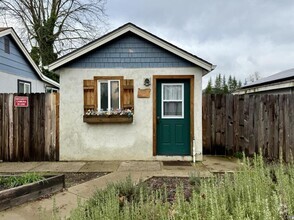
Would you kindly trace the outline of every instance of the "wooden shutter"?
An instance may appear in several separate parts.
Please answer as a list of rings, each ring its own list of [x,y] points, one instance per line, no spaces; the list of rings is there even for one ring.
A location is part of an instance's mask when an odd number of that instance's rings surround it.
[[[96,84],[96,80],[85,80],[83,81],[84,97],[84,113],[86,113],[88,109],[97,111],[97,95]]]
[[[123,89],[122,109],[130,109],[134,110],[134,80],[130,79],[127,79],[123,80],[123,85],[122,89]]]

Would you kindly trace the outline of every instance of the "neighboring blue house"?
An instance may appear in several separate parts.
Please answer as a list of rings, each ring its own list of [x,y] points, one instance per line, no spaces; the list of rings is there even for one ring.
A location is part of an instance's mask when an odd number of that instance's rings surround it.
[[[43,75],[38,67],[34,62],[27,51],[17,35],[13,29],[14,28],[0,28],[0,93],[37,93],[48,92],[59,89],[59,83],[56,82]]]

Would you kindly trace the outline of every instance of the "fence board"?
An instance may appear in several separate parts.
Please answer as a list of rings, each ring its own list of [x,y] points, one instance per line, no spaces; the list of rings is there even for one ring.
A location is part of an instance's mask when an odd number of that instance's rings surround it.
[[[291,154],[294,150],[294,137],[293,133],[294,117],[293,111],[294,107],[294,95],[262,95],[253,94],[249,95],[241,95],[237,96],[229,95],[205,95],[203,99],[203,127],[206,127],[203,130],[203,147],[205,153],[214,154],[226,154],[231,155],[235,153],[244,151],[248,156],[261,151],[263,155],[270,159],[278,159],[281,155],[285,161],[289,161]]]
[[[3,109],[4,113],[3,114],[3,161],[9,161],[9,130],[9,126],[8,103],[8,96],[4,96],[4,104]]]
[[[251,96],[253,95],[249,96],[248,117],[248,139],[247,143],[248,151],[248,155],[253,155],[255,151],[255,138],[256,134],[254,132],[255,108],[255,96]]]
[[[58,94],[28,94],[29,102],[29,107],[14,107],[14,97],[19,94],[0,94],[0,160],[7,161],[54,161],[59,159],[59,141],[58,137],[59,119],[56,118],[59,117],[59,103]]]
[[[56,128],[56,140],[55,144],[56,144],[55,148],[56,148],[55,152],[55,156],[56,156],[55,160],[59,161],[59,154],[60,150],[59,152],[60,147],[59,142],[59,129],[60,113],[59,109],[60,103],[60,94],[58,93],[53,94],[55,95],[56,112],[56,124],[55,122]]]

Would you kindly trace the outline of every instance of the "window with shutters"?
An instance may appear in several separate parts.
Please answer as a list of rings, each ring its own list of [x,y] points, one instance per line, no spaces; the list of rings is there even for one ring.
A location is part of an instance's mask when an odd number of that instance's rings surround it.
[[[103,77],[97,76],[90,80],[91,79],[84,80],[84,122],[91,123],[131,123],[133,119],[134,107],[133,79],[125,79],[121,76],[107,76]]]

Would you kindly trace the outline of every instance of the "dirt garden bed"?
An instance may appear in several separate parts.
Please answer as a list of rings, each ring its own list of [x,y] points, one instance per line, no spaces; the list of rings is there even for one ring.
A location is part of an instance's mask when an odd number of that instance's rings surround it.
[[[184,195],[186,200],[189,200],[191,196],[193,189],[198,186],[195,186],[195,182],[191,181],[191,179],[184,177],[153,177],[144,182],[151,191],[160,190],[166,190],[167,201],[172,202],[175,200],[176,191],[177,187],[182,187],[183,189]]]

